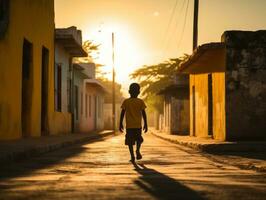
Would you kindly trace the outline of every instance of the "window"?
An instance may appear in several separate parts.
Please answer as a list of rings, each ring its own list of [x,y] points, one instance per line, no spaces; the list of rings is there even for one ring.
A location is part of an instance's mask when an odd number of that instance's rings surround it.
[[[91,117],[91,102],[92,104],[91,99],[91,95],[89,95],[89,117]]]
[[[88,116],[88,96],[86,93],[85,98],[85,115],[87,119]]]
[[[101,99],[99,96],[98,100],[98,104],[99,108],[98,112],[99,110],[98,115],[100,119],[102,116],[102,106]]]
[[[72,90],[71,89],[72,85],[72,81],[71,78],[68,77],[67,80],[67,99],[68,103],[67,101],[68,108],[68,112],[71,112],[72,98],[71,100],[72,94]]]
[[[78,101],[79,103],[78,98],[78,86],[75,85],[75,108],[76,120],[80,119],[79,118],[78,114],[79,116],[79,111],[78,113],[79,110],[79,108]]]
[[[81,91],[81,115],[83,115],[83,93]]]
[[[56,64],[55,67],[55,110],[61,112],[62,108],[62,68],[61,64]]]

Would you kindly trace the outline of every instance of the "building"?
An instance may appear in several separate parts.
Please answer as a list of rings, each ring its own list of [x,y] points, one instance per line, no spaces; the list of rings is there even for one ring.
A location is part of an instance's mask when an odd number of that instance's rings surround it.
[[[188,135],[189,133],[189,76],[187,75],[178,74],[175,79],[175,83],[163,89],[157,94],[162,95],[163,95],[164,99],[164,106],[162,124],[160,126],[163,131],[169,134]]]
[[[98,131],[104,129],[104,108],[103,110],[104,102],[104,95],[107,91],[105,89],[99,81],[95,79],[95,63],[76,63],[73,65],[74,73],[74,92],[73,96],[74,108],[74,132],[87,133],[91,131]]]
[[[190,58],[180,65],[179,71],[189,74],[190,78],[190,135],[200,137],[211,137],[215,139],[221,140],[266,139],[266,124],[265,122],[266,114],[266,30],[253,32],[249,31],[226,31],[222,36],[221,42],[204,44],[198,47]]]
[[[87,54],[82,47],[82,36],[81,31],[74,27],[70,27],[68,28],[61,28],[55,30],[55,59],[54,74],[55,72],[54,79],[55,79],[54,84],[54,99],[55,117],[58,124],[57,125],[55,132],[60,133],[68,133],[73,131],[72,122],[72,99],[71,94],[72,96],[73,71],[73,67],[72,63],[73,57],[86,57]]]
[[[0,98],[0,140],[12,139],[16,139],[24,137],[34,137],[43,135],[52,134],[54,129],[54,100],[53,91],[54,79],[53,75],[54,63],[54,0],[37,1],[19,0],[14,1],[2,0],[0,2]]]

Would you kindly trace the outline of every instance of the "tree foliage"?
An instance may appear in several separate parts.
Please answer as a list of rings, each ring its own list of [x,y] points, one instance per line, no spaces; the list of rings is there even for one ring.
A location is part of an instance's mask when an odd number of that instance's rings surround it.
[[[142,95],[148,105],[160,112],[162,112],[163,102],[163,98],[159,96],[158,95],[159,91],[168,86],[174,83],[175,75],[176,77],[178,67],[181,62],[189,56],[187,55],[182,56],[184,57],[170,59],[161,63],[154,65],[145,65],[141,67],[136,70],[131,74],[130,73],[130,78],[135,79],[140,85],[142,89]]]
[[[136,70],[131,74],[130,73],[130,78],[134,79],[138,81],[142,88],[142,94],[145,98],[148,95],[155,95],[162,89],[174,83],[174,80],[177,73],[177,69],[181,61],[182,62],[187,56],[188,55],[184,55],[183,57],[178,58],[174,58],[158,64],[156,65],[145,65]]]
[[[99,80],[103,85],[109,92],[105,95],[105,103],[112,103],[112,92],[113,82],[105,78],[99,78]],[[116,103],[121,103],[123,99],[123,96],[121,90],[122,87],[121,84],[117,83],[115,83],[115,95]]]

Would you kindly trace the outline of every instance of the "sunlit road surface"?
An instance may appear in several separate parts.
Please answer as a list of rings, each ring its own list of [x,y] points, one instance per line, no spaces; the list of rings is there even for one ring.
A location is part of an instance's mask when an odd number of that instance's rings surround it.
[[[32,159],[7,166],[1,163],[0,176],[0,188],[1,190],[0,199],[102,199],[181,199],[219,199],[223,200],[230,199],[238,200],[243,199],[266,199],[266,174],[248,170],[243,170],[227,165],[223,165],[213,162],[203,155],[193,150],[189,149],[163,141],[148,134],[145,138],[143,149],[143,160],[138,162],[136,167],[129,163],[129,154],[127,148],[124,144],[124,136],[121,135],[80,145],[73,146]]]

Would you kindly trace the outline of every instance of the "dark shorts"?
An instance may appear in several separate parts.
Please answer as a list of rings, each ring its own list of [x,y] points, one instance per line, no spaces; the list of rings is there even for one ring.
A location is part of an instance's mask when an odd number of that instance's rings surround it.
[[[126,129],[126,132],[125,145],[135,145],[136,142],[142,143],[143,141],[142,133],[142,129],[140,128],[128,128],[130,129]]]

